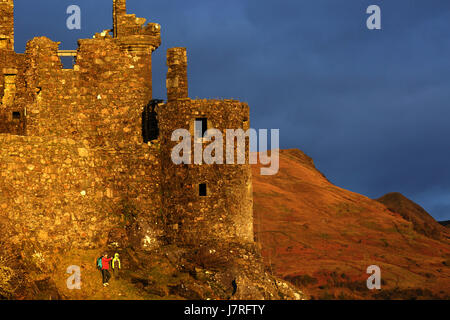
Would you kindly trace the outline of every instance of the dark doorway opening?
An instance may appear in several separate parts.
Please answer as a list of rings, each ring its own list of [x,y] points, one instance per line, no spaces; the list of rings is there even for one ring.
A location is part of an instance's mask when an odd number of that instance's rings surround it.
[[[163,102],[163,100],[157,99],[152,99],[148,105],[144,107],[144,110],[142,114],[142,130],[143,140],[145,144],[151,141],[159,138],[159,126],[157,116],[155,109],[157,105]]]

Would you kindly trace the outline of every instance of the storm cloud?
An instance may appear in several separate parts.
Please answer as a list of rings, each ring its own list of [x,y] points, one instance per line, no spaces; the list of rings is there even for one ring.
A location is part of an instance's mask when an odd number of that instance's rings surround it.
[[[168,47],[183,46],[188,48],[190,97],[229,97],[248,102],[252,111],[252,128],[280,128],[282,148],[300,148],[312,157],[320,170],[335,184],[373,198],[395,190],[419,203],[438,220],[450,219],[450,125],[450,2],[446,0],[398,0],[394,1],[336,0],[162,0],[128,0],[128,12],[161,24],[163,44],[153,55],[154,98],[165,98],[165,52]],[[77,38],[87,38],[112,26],[112,0],[43,0],[39,1],[15,0],[16,50],[23,53],[27,39],[44,34],[55,41],[61,41],[60,49],[75,49]],[[366,8],[373,4],[380,5],[382,14],[382,30],[368,30],[366,26]],[[82,30],[66,29],[67,6],[78,4],[82,11]]]

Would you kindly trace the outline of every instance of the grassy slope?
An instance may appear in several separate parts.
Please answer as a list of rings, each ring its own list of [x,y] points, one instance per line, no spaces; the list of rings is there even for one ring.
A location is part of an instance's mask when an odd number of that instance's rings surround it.
[[[260,176],[258,166],[253,167],[255,230],[256,238],[261,244],[266,262],[270,265],[275,274],[291,279],[294,283],[306,285],[308,293],[317,298],[367,298],[377,294],[379,298],[412,298],[417,296],[426,298],[450,296],[450,248],[449,233],[444,234],[443,240],[439,241],[427,237],[415,231],[411,222],[406,221],[402,216],[389,210],[382,204],[366,197],[334,186],[315,168],[311,159],[298,150],[281,151],[280,164],[280,172],[275,176]],[[383,290],[371,293],[366,286],[366,268],[371,265],[379,265],[382,271]]]
[[[385,206],[393,212],[399,213],[404,219],[413,223],[414,230],[426,236],[437,239],[441,239],[441,233],[447,230],[441,225],[419,205],[408,199],[399,193],[389,193],[376,200],[386,205]]]
[[[157,284],[150,286],[154,289],[161,290],[161,294],[151,293],[138,283],[133,283],[132,279],[140,275],[129,269],[136,269],[129,265],[124,265],[125,269],[121,270],[121,276],[116,280],[111,272],[112,277],[107,288],[103,286],[101,273],[96,267],[96,260],[102,250],[73,250],[63,256],[54,256],[59,260],[52,263],[57,267],[50,275],[63,299],[74,300],[177,300],[185,298],[176,295],[172,295],[168,291],[166,286],[189,282],[188,275],[182,274],[178,272],[164,260],[157,256],[152,257],[152,259],[144,259],[147,267],[143,272],[145,272],[145,278],[150,281],[154,281]],[[66,268],[70,265],[76,265],[81,267],[81,290],[68,290],[66,282],[70,275],[66,273]],[[129,259],[125,259],[122,255],[122,264],[132,263]],[[46,299],[46,297],[40,297],[40,299]]]
[[[96,259],[99,255],[98,250],[75,250],[65,256],[63,262],[59,262],[57,272],[53,272],[53,279],[60,293],[65,299],[84,300],[139,300],[155,298],[135,286],[130,282],[126,280],[120,280],[111,279],[109,288],[102,285],[102,277],[100,271],[96,269]],[[69,263],[73,265],[77,265],[81,267],[81,290],[68,290],[66,283],[67,279],[70,275],[66,273],[65,267]]]

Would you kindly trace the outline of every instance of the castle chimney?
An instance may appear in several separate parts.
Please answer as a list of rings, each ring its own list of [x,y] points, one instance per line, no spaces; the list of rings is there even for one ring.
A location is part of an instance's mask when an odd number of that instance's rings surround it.
[[[14,50],[14,0],[1,0],[0,3],[0,49]]]
[[[172,48],[167,50],[167,60],[168,70],[166,83],[167,91],[167,97],[168,101],[171,101],[183,98],[188,98],[188,87],[187,64],[187,53],[186,48]]]

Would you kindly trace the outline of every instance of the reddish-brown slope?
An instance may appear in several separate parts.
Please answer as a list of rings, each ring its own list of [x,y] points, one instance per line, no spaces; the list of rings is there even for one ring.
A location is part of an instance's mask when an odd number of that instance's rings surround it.
[[[438,241],[416,232],[412,223],[406,220],[399,214],[388,209],[380,202],[335,186],[328,181],[314,166],[312,160],[299,150],[282,150],[280,157],[280,172],[274,176],[260,176],[259,164],[253,167],[255,226],[255,237],[260,242],[265,260],[274,273],[304,287],[315,298],[417,298],[450,297],[450,245],[448,232]],[[366,286],[367,268],[371,265],[379,265],[382,273],[382,291],[369,291]]]
[[[414,228],[417,232],[429,237],[436,239],[440,239],[444,227],[437,222],[433,217],[420,206],[399,193],[389,193],[376,200],[386,205],[385,206],[390,210],[399,214],[408,221],[412,222]]]

